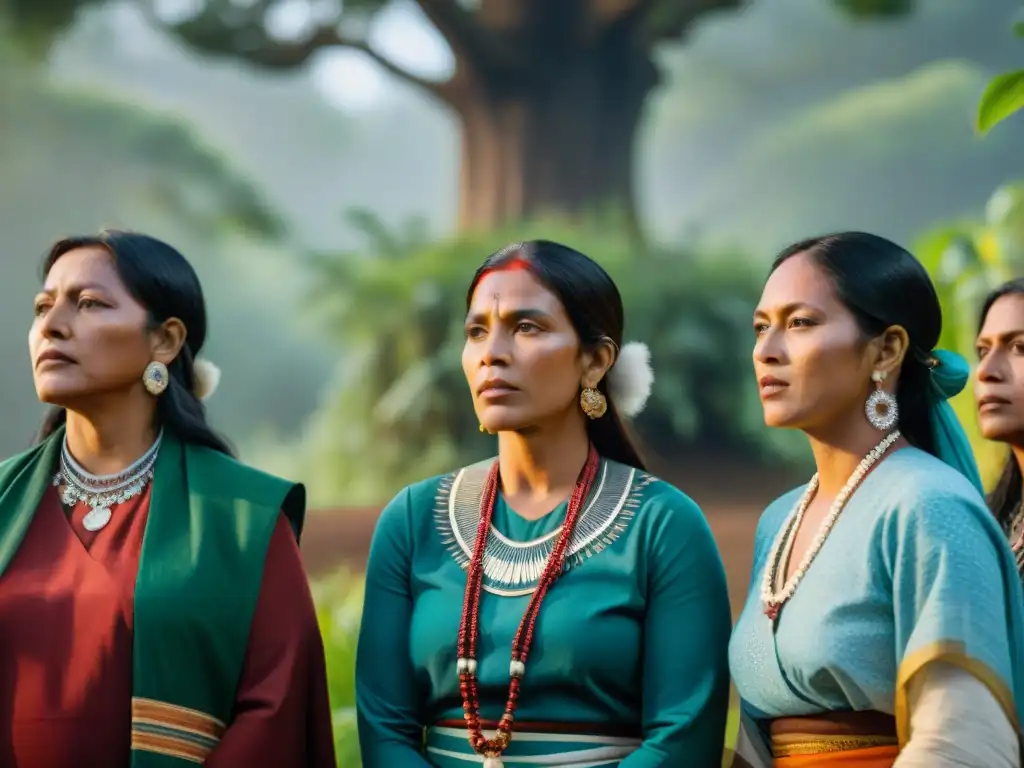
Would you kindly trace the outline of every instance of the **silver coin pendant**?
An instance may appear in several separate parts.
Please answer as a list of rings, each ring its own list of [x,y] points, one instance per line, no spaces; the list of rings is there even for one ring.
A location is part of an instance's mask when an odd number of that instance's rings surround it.
[[[83,518],[83,527],[88,531],[93,532],[98,531],[105,527],[111,519],[112,513],[109,507],[97,507],[90,510]]]

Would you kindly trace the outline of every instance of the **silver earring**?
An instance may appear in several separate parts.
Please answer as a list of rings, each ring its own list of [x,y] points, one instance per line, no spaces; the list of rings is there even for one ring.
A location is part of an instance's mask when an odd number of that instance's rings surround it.
[[[876,389],[868,398],[865,405],[865,412],[868,420],[878,431],[889,432],[898,422],[898,406],[896,398],[881,388],[881,384],[886,377],[885,372],[875,371],[871,376],[876,385]]]
[[[159,396],[165,391],[169,383],[169,375],[167,367],[163,363],[156,361],[148,363],[143,375],[143,383],[147,391],[154,396]]]

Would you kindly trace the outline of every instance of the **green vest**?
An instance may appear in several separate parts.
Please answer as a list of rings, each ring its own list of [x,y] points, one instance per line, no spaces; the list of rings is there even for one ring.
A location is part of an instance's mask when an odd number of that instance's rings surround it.
[[[285,512],[298,538],[305,518],[305,488],[256,470],[212,449],[184,444],[166,432],[155,467],[150,505],[136,580],[133,635],[132,768],[180,768],[185,763],[202,765],[230,723],[263,574],[266,553],[280,510]],[[55,473],[64,428],[33,449],[0,464],[0,575],[4,572],[14,556]]]

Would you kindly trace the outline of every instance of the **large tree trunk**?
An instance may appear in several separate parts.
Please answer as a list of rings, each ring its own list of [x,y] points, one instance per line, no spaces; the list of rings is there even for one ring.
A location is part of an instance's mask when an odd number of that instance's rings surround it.
[[[151,12],[149,17],[201,51],[233,55],[262,67],[284,70],[304,65],[317,52],[335,46],[360,51],[393,75],[428,92],[459,114],[462,131],[460,226],[485,229],[527,217],[555,213],[573,217],[618,207],[637,230],[634,193],[634,143],[646,99],[659,80],[651,54],[658,40],[678,39],[697,19],[714,10],[738,7],[744,0],[478,0],[470,5],[459,0],[415,0],[420,10],[446,40],[456,60],[453,78],[439,83],[413,73],[381,53],[368,40],[345,29],[348,2],[325,0],[325,21],[298,39],[281,40],[270,34],[269,14],[280,4],[274,0],[204,0],[187,20],[168,23]],[[387,0],[354,3],[362,12],[378,10]]]
[[[537,76],[519,83],[499,75],[464,69],[458,75],[460,86],[453,104],[460,118],[462,134],[460,227],[486,229],[537,214],[562,214],[575,217],[616,205],[636,227],[634,200],[634,150],[637,130],[648,95],[658,82],[657,71],[649,55],[624,34],[608,37],[586,50],[558,50],[556,59],[547,47],[548,64],[537,67]],[[538,41],[538,46],[550,46],[549,41]]]

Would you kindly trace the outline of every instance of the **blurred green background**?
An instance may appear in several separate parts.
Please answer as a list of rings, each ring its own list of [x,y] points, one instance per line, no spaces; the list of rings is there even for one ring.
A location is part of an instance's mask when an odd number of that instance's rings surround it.
[[[990,286],[1024,270],[1024,117],[1011,114],[981,139],[974,127],[978,103],[989,81],[1024,64],[1024,44],[1011,33],[1021,5],[1015,0],[808,0],[504,3],[493,0],[203,1],[1,0],[0,22],[0,231],[4,232],[0,292],[0,400],[5,406],[0,457],[26,447],[39,420],[25,348],[41,254],[56,237],[112,226],[146,231],[174,243],[193,261],[205,285],[212,319],[207,353],[225,372],[210,417],[252,463],[308,483],[314,508],[304,548],[324,627],[341,766],[357,766],[352,672],[366,544],[379,506],[406,483],[488,455],[494,442],[479,433],[460,372],[461,312],[467,280],[488,251],[510,242],[539,236],[565,241],[599,260],[620,284],[627,307],[627,337],[649,343],[657,373],[653,400],[636,425],[660,472],[699,500],[717,532],[735,598],[745,590],[753,521],[764,502],[807,473],[808,458],[801,438],[765,431],[750,371],[750,313],[774,252],[796,238],[836,229],[865,229],[907,243],[932,272],[945,305],[944,345],[971,356],[979,299]],[[954,402],[990,478],[1001,460],[1000,451],[978,439],[969,391]]]

